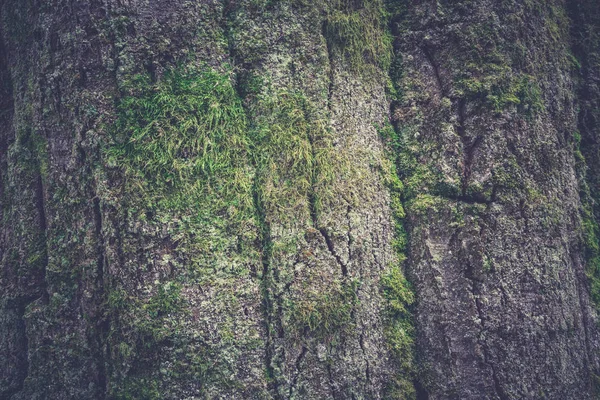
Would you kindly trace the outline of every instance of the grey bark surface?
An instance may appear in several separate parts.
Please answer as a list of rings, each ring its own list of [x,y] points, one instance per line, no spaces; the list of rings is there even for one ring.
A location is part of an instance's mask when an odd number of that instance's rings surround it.
[[[408,125],[407,140],[428,149],[419,152],[415,160],[439,176],[424,179],[416,189],[416,197],[408,207],[410,238],[409,276],[417,291],[418,353],[422,359],[424,383],[432,398],[592,398],[593,372],[598,369],[595,311],[590,302],[581,238],[580,199],[571,144],[576,125],[571,67],[565,60],[569,38],[562,3],[544,4],[481,1],[464,8],[464,4],[436,6],[424,2],[408,6],[409,21],[398,46],[403,60],[405,100],[396,109],[397,125]],[[488,88],[469,96],[467,84],[488,78],[503,82],[504,67],[513,75],[525,74],[540,86],[540,111],[526,110],[523,98],[516,106],[500,108],[491,101],[502,101],[501,96]],[[432,196],[429,207],[423,208],[424,195]],[[473,81],[464,80],[465,73],[475,77]],[[488,62],[497,69],[485,71]]]

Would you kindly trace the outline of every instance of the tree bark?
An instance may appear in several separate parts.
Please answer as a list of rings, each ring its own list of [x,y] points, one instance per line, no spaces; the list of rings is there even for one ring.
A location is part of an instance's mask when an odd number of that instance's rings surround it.
[[[594,398],[599,373],[597,314],[600,296],[598,105],[599,98],[598,13],[593,0],[413,2],[394,1],[180,0],[134,1],[0,0],[0,399],[537,399]]]

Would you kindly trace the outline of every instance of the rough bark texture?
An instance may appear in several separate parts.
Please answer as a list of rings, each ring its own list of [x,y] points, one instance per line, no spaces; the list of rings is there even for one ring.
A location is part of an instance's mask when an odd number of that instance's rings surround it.
[[[407,153],[405,163],[410,190],[408,205],[410,240],[409,272],[417,293],[418,352],[422,361],[423,386],[436,398],[551,398],[590,397],[593,383],[592,371],[597,370],[597,340],[593,309],[590,302],[581,237],[580,201],[573,149],[576,116],[568,46],[568,22],[562,2],[479,2],[451,4],[413,3],[398,21],[401,98],[394,110],[395,122],[403,133]]]
[[[600,367],[597,310],[600,303],[600,12],[595,0],[333,1],[241,0],[74,1],[0,0],[0,399],[588,399],[597,398]]]

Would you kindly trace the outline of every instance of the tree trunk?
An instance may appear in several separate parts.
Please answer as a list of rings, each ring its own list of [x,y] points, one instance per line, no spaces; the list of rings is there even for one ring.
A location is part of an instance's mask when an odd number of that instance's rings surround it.
[[[299,1],[275,0],[131,1],[0,0],[0,399],[592,399],[600,370],[597,312],[600,301],[600,164],[598,130],[600,95],[599,10],[594,0],[413,2],[373,0]]]

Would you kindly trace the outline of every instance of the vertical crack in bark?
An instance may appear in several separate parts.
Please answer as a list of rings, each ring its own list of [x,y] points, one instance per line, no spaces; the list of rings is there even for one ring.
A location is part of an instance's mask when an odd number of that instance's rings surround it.
[[[600,37],[600,15],[594,1],[567,1],[567,12],[573,22],[571,29],[571,50],[581,66],[575,76],[578,109],[576,122],[580,133],[579,151],[582,157],[581,162],[576,162],[575,167],[579,183],[580,200],[583,209],[588,208],[588,222],[600,223],[600,184],[600,171],[598,167],[600,144],[600,131],[597,124],[600,109],[594,106],[600,103],[600,64],[598,60],[598,45]],[[572,260],[577,278],[576,286],[582,317],[587,352],[585,362],[589,373],[591,390],[599,394],[600,390],[594,382],[594,376],[600,376],[598,353],[594,348],[597,335],[596,324],[593,317],[594,309],[597,313],[599,305],[593,294],[594,280],[598,279],[598,272],[594,273],[594,252],[585,238],[580,239],[582,243],[575,246],[569,246],[568,251]]]
[[[482,293],[480,288],[481,282],[476,276],[473,264],[468,260],[466,266],[465,276],[471,283],[470,291],[472,296],[477,314],[480,321],[479,334],[477,340],[483,351],[483,362],[491,369],[493,385],[495,391],[500,400],[507,400],[509,399],[504,390],[497,375],[496,369],[490,358],[490,353],[487,342],[480,338],[485,331],[485,327],[484,324],[486,317],[481,300]],[[453,238],[458,244],[458,230]],[[464,255],[463,259],[467,259],[468,257]],[[482,233],[480,229],[480,235]]]
[[[40,239],[43,244],[42,256],[43,274],[40,279],[40,297],[29,297],[22,306],[23,307],[20,314],[23,329],[25,360],[24,366],[26,370],[20,385],[22,391],[24,383],[28,376],[30,367],[28,358],[29,352],[29,339],[27,333],[27,325],[25,319],[25,314],[27,307],[35,301],[41,298],[46,305],[49,301],[49,294],[47,288],[47,279],[46,275],[47,271],[49,258],[48,251],[48,223],[47,219],[45,195],[44,178],[42,174],[41,157],[43,156],[36,151],[34,156],[35,158],[36,177],[34,194],[35,196],[35,205],[39,222],[39,231]]]
[[[252,194],[254,211],[257,222],[261,257],[262,271],[260,278],[260,287],[264,328],[266,337],[264,346],[265,362],[265,368],[267,376],[267,389],[275,400],[283,400],[283,395],[281,394],[279,368],[275,368],[276,358],[275,335],[281,338],[284,334],[283,327],[280,319],[274,322],[275,316],[274,296],[276,301],[280,301],[274,293],[274,284],[272,279],[276,279],[271,263],[273,243],[270,224],[267,219],[266,208],[262,195],[262,190],[260,166],[251,160],[254,171],[254,176],[251,190]],[[230,61],[235,67],[236,57],[236,50],[232,38],[231,25],[233,16],[236,11],[237,3],[232,0],[224,0],[221,21],[223,32],[227,40],[227,49]],[[233,84],[233,88],[242,102],[244,109],[248,114],[249,110],[243,102],[242,94],[237,79]]]
[[[40,298],[37,296],[30,296],[18,300],[15,304],[11,304],[10,309],[14,310],[17,317],[17,325],[16,329],[22,333],[22,342],[20,347],[22,350],[21,355],[24,356],[17,368],[19,368],[18,375],[18,379],[17,383],[13,388],[0,393],[3,399],[9,399],[23,390],[25,385],[25,381],[29,374],[29,362],[28,358],[29,350],[29,346],[26,329],[25,314],[28,306]]]
[[[36,176],[34,184],[34,202],[38,220],[38,231],[40,238],[40,242],[43,242],[42,258],[41,262],[43,266],[43,275],[40,279],[39,295],[25,297],[20,299],[17,305],[16,310],[18,317],[19,332],[20,330],[23,340],[22,344],[23,360],[21,367],[23,370],[19,377],[19,381],[16,388],[7,398],[23,390],[25,382],[29,375],[29,339],[27,333],[27,324],[25,318],[25,314],[29,306],[36,301],[41,299],[47,304],[49,299],[47,288],[46,272],[48,264],[48,252],[47,237],[48,225],[46,213],[45,198],[45,191],[41,168],[40,154],[36,154]]]
[[[272,273],[270,264],[272,255],[272,242],[270,225],[266,219],[264,208],[260,193],[260,188],[259,177],[256,175],[253,190],[254,205],[259,225],[260,242],[262,246],[262,264],[261,289],[266,338],[265,345],[265,365],[268,376],[270,378],[269,389],[275,399],[281,399],[279,388],[279,377],[275,376],[274,359],[275,348],[273,336],[274,332],[274,324],[273,319],[274,309],[272,295]],[[282,329],[279,329],[279,336],[281,336]]]
[[[314,183],[309,194],[309,204],[311,217],[314,228],[318,230],[324,239],[326,245],[329,252],[333,256],[337,263],[340,267],[342,274],[342,276],[347,277],[348,275],[348,268],[341,258],[335,250],[333,242],[331,238],[328,233],[326,228],[321,226],[318,221],[318,213],[316,207],[316,201],[315,199],[316,195],[315,190]],[[310,142],[313,153],[313,155],[315,151],[313,141],[311,138]]]
[[[41,173],[38,168],[38,176],[36,180],[35,194],[36,196],[36,208],[38,213],[39,221],[39,227],[42,238],[44,244],[44,248],[42,256],[43,260],[44,270],[48,267],[48,256],[47,233],[47,218],[45,209],[44,188],[43,179]],[[44,295],[47,301],[48,294],[46,290],[46,279],[44,275],[44,282],[43,280],[44,288]]]
[[[326,229],[322,227],[317,228],[323,237],[329,251],[334,257],[338,264],[341,268],[342,276],[347,277],[348,275],[348,269],[346,264],[342,260],[340,256],[336,253],[333,242],[328,233]]]
[[[428,63],[429,63],[433,70],[437,86],[440,93],[440,97],[447,97],[447,93],[441,76],[440,71],[439,65],[435,62],[432,51],[427,47],[422,47],[421,49]]]
[[[579,251],[574,252],[574,249],[569,246],[568,251],[569,255],[574,266],[576,266],[575,271],[575,275],[577,279],[576,289],[577,293],[577,298],[582,314],[582,321],[585,341],[588,352],[584,360],[587,370],[593,373],[594,369],[593,365],[593,361],[590,356],[593,352],[593,344],[590,338],[593,334],[593,321],[589,321],[588,300],[592,297],[586,284],[587,280],[583,266],[580,259],[578,259],[577,254],[581,254],[585,252],[580,248],[575,248]]]
[[[23,357],[22,364],[18,366],[23,369],[20,374],[18,383],[14,390],[5,394],[9,400],[14,394],[18,393],[23,390],[25,382],[29,374],[29,362],[28,358],[29,350],[29,341],[27,335],[25,319],[25,314],[27,306],[34,299],[30,299],[23,304],[19,306],[17,310],[18,316],[18,328],[22,333],[22,341]]]
[[[413,384],[415,388],[416,394],[416,400],[429,400],[430,398],[429,393],[421,383],[418,379],[418,376],[415,380],[414,378]]]
[[[96,287],[102,300],[102,304],[106,303],[105,277],[104,273],[105,263],[105,245],[103,236],[102,217],[100,200],[97,195],[92,200],[95,226],[95,231],[97,243],[97,278]],[[106,348],[108,344],[107,336],[110,328],[110,321],[108,315],[101,310],[102,315],[97,322],[96,330],[100,333],[96,336],[98,349],[97,361],[98,365],[98,383],[101,390],[99,394],[102,398],[106,398],[107,386],[106,361],[107,357]]]
[[[316,175],[313,170],[312,177],[311,190],[309,193],[309,201],[310,213],[313,225],[313,227],[319,231],[323,237],[330,253],[336,260],[341,269],[342,275],[347,278],[348,274],[348,270],[347,266],[342,260],[340,256],[335,251],[333,242],[330,237],[325,227],[320,226],[318,219],[318,212],[316,204],[316,181],[315,183]],[[328,104],[329,115],[331,118],[331,101],[333,90],[334,75],[333,64],[333,56],[328,42],[326,33],[327,29],[327,20],[325,19],[322,26],[322,35],[325,41],[326,49],[328,54],[329,66]],[[316,158],[315,142],[315,138],[309,134],[308,137],[310,143],[313,159]],[[350,213],[350,206],[347,212]]]
[[[466,111],[466,101],[463,97],[457,100],[457,120],[456,131],[462,142],[463,154],[463,166],[461,188],[461,197],[468,200],[467,195],[469,184],[471,177],[475,151],[483,139],[483,136],[480,135],[474,138],[469,137],[466,132],[466,122],[467,118]],[[421,50],[432,69],[439,92],[441,97],[448,97],[449,94],[443,81],[440,70],[440,66],[436,63],[432,51],[427,47],[421,47]]]
[[[9,133],[14,138],[14,133],[12,127],[12,121],[14,114],[14,101],[12,80],[8,68],[8,63],[6,50],[4,44],[2,20],[3,7],[4,1],[0,0],[0,166],[3,170],[0,170],[0,206],[0,217],[4,222],[5,204],[5,192],[3,176],[7,169],[7,154],[9,146]]]
[[[289,389],[288,395],[288,399],[292,399],[293,392],[296,387],[300,375],[301,369],[301,364],[308,350],[303,344],[300,354],[296,360],[295,365],[296,372]]]
[[[349,262],[353,259],[352,253],[352,247],[353,243],[352,232],[352,225],[351,220],[350,213],[352,209],[350,205],[348,205],[347,208],[346,216],[348,227],[347,233],[348,251],[348,258]]]

